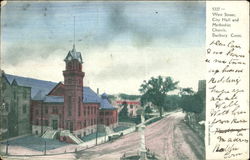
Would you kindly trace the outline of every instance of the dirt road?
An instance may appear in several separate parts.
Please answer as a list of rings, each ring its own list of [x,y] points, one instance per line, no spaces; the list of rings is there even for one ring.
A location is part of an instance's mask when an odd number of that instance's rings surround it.
[[[200,160],[204,159],[205,151],[204,143],[202,141],[183,121],[185,114],[180,112],[175,113],[171,114],[163,119],[146,127],[145,132],[146,143],[146,147],[148,148],[156,154],[162,159],[171,160]],[[86,150],[81,152],[76,155],[76,158],[86,160],[86,159],[97,160],[117,160],[124,154],[136,153],[138,151],[140,144],[140,132],[134,132],[119,139],[113,142],[111,142]]]

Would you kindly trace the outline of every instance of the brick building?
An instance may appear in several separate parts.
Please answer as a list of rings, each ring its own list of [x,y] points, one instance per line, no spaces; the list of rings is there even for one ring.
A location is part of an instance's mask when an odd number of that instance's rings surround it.
[[[69,51],[65,59],[66,66],[63,72],[64,79],[64,83],[61,82],[57,83],[11,75],[5,75],[10,82],[15,81],[25,86],[31,87],[31,98],[30,119],[32,126],[32,134],[43,135],[48,130],[64,131],[67,130],[75,136],[82,137],[96,131],[97,125],[106,125],[110,127],[115,127],[118,120],[117,109],[110,104],[106,96],[100,96],[94,92],[91,88],[84,86],[83,79],[85,74],[82,70],[82,60],[81,53],[76,51],[75,46],[73,46],[73,49]]]

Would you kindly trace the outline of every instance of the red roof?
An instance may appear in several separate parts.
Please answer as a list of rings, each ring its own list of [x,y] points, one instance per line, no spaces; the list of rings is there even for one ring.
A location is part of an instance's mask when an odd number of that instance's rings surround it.
[[[135,105],[140,105],[141,104],[140,101],[136,101],[122,100],[117,100],[116,103],[119,104],[123,104],[121,103],[125,102],[130,105],[130,104]]]

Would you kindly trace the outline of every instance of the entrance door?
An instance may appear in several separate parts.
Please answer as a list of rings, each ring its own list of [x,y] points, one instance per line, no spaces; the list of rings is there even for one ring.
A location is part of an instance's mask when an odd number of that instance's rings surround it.
[[[52,122],[52,126],[53,130],[57,130],[58,128],[58,121],[57,120],[53,120]]]

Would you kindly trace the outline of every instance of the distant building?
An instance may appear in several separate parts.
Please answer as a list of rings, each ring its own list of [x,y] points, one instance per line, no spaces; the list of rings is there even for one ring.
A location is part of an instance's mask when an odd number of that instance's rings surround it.
[[[116,100],[115,102],[115,106],[118,106],[118,111],[120,111],[123,107],[123,103],[127,103],[128,112],[128,116],[132,117],[136,117],[137,115],[137,110],[142,108],[141,105],[140,101],[138,100]]]
[[[82,60],[81,53],[76,51],[75,46],[73,46],[73,49],[69,51],[65,59],[66,67],[63,73],[64,79],[64,83],[60,82],[56,83],[48,81],[34,79],[11,75],[6,74],[5,76],[10,84],[15,83],[31,88],[30,99],[31,97],[30,119],[32,126],[32,133],[38,135],[43,135],[48,130],[64,131],[67,130],[74,135],[80,137],[96,132],[97,125],[105,125],[111,127],[115,127],[117,123],[118,119],[117,109],[111,105],[105,95],[101,97],[95,93],[92,89],[83,85],[83,79],[85,74],[82,70]],[[62,138],[67,142],[67,137]],[[27,112],[30,110],[27,107]]]
[[[30,98],[31,88],[29,87],[23,86],[16,81],[14,80],[10,82],[6,77],[4,73],[2,71],[0,78],[0,91],[1,89],[0,98],[0,110],[1,108],[0,115],[1,136],[3,140],[4,139],[17,136],[29,134],[31,133],[30,116]]]

